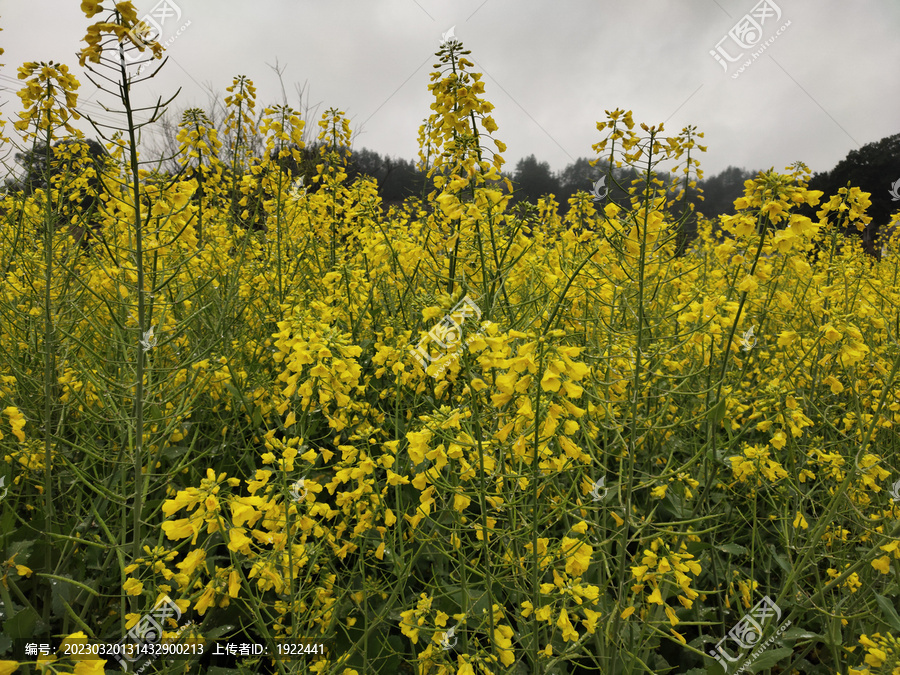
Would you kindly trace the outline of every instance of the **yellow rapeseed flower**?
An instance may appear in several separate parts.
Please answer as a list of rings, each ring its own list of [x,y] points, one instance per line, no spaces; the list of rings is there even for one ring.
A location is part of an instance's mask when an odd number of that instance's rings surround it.
[[[2,411],[8,416],[12,431],[21,444],[25,442],[25,435],[23,431],[26,421],[23,414],[19,410],[17,407],[9,406]]]
[[[86,659],[77,662],[73,670],[73,675],[104,675],[105,671],[104,666],[107,660],[99,659]]]
[[[104,10],[101,4],[102,0],[82,0],[81,5],[81,9],[85,14],[87,18],[91,18],[102,11]]]
[[[128,578],[123,585],[123,589],[127,595],[132,595],[136,596],[141,594],[143,590],[143,583],[133,578]]]
[[[561,543],[563,552],[566,556],[565,568],[567,573],[574,577],[580,577],[585,573],[591,564],[593,553],[593,548],[586,543],[573,538],[563,537]]]
[[[891,567],[891,560],[889,556],[882,556],[877,558],[871,562],[872,567],[877,570],[881,573],[886,575],[890,573]]]
[[[556,626],[562,630],[562,638],[565,642],[572,641],[576,641],[579,639],[579,635],[572,625],[569,619],[567,610],[564,607],[561,611],[556,623]]]

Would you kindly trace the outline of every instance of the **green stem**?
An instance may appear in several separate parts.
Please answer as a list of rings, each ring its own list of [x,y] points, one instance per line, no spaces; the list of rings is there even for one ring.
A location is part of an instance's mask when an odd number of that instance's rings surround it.
[[[127,131],[129,138],[129,156],[133,205],[134,211],[133,225],[135,238],[135,260],[137,276],[137,329],[138,333],[135,348],[136,378],[134,408],[134,453],[133,460],[134,482],[134,504],[132,514],[132,555],[135,559],[140,557],[142,538],[141,518],[143,506],[144,478],[142,469],[143,465],[143,403],[144,349],[140,343],[142,335],[145,331],[145,298],[143,256],[142,220],[140,196],[140,178],[137,151],[137,139],[130,95],[130,84],[125,65],[124,54],[120,55],[120,93],[127,119]]]

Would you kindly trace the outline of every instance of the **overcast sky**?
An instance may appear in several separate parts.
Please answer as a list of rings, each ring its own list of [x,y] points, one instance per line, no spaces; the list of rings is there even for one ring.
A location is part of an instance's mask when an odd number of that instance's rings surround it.
[[[259,104],[282,103],[281,87],[271,65],[280,64],[289,105],[302,108],[295,87],[305,85],[309,104],[319,115],[331,106],[348,112],[355,133],[354,146],[412,160],[417,156],[417,132],[432,103],[427,87],[441,37],[452,26],[484,78],[487,99],[495,105],[496,137],[508,144],[505,169],[514,170],[517,160],[532,154],[558,171],[580,156],[595,158],[591,145],[603,139],[595,124],[616,107],[633,110],[635,122],[661,123],[672,136],[690,123],[705,134],[701,168],[708,177],[732,165],[748,169],[783,168],[799,159],[816,172],[829,169],[850,151],[900,131],[900,2],[896,0],[762,0],[562,0],[553,3],[534,0],[331,0],[162,0],[171,15],[161,22],[163,42],[178,34],[166,51],[171,60],[155,79],[140,86],[137,99],[145,103],[183,88],[171,108],[207,107],[209,86],[224,95],[234,76],[244,74],[256,82]],[[0,0],[0,43],[6,50],[0,75],[2,113],[8,120],[18,109],[16,70],[25,61],[60,61],[68,64],[82,84],[80,100],[88,112],[100,113],[97,96],[75,58],[88,23],[75,0]],[[165,8],[158,0],[137,0],[139,15]],[[756,52],[757,58],[741,73],[738,68]]]

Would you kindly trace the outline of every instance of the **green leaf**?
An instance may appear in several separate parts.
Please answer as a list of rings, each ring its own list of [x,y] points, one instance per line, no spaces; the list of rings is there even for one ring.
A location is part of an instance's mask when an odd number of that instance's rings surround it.
[[[885,622],[887,623],[896,630],[900,630],[900,617],[894,607],[892,602],[887,598],[876,593],[875,594],[876,601],[883,613]]]
[[[65,604],[71,605],[74,588],[72,585],[56,579],[49,579],[51,590],[51,606],[58,617],[66,615]],[[69,575],[57,575],[63,578],[70,579]]]
[[[663,508],[668,507],[666,510],[672,515],[678,519],[687,518],[690,512],[684,507],[684,503],[681,497],[673,492],[668,492],[662,503]]]
[[[185,454],[190,450],[190,446],[180,445],[171,445],[173,446],[168,446],[164,449],[162,454],[168,459],[173,460]]]
[[[24,541],[15,541],[9,544],[7,551],[8,558],[16,557],[16,564],[27,564],[30,560],[32,546],[35,544],[35,540],[26,540]]]
[[[790,573],[791,569],[791,565],[787,558],[783,555],[777,552],[774,545],[770,544],[769,547],[772,557],[781,568],[786,572]]]
[[[214,628],[204,633],[204,638],[207,640],[215,640],[221,637],[234,630],[235,626],[231,625],[223,625]]]
[[[719,423],[724,419],[726,412],[726,399],[723,399],[718,402],[719,403],[710,409],[707,415],[708,419],[715,424]]]
[[[797,627],[792,627],[782,633],[783,638],[790,640],[805,639],[811,639],[813,638],[822,639],[822,635]]]
[[[794,650],[785,647],[764,652],[747,668],[747,672],[756,673],[773,666],[786,657],[790,656]]]
[[[749,553],[748,549],[746,547],[736,544],[731,543],[717,546],[715,547],[719,550],[732,555],[745,555]]]
[[[234,401],[242,401],[242,396],[230,381],[223,381],[224,386]]]
[[[33,637],[35,634],[35,626],[40,616],[31,608],[24,608],[9,619],[3,623],[3,633],[7,636],[13,639],[24,639]]]
[[[823,639],[826,644],[830,646],[841,646],[843,643],[843,639],[840,619],[833,617],[829,623],[827,632]]]

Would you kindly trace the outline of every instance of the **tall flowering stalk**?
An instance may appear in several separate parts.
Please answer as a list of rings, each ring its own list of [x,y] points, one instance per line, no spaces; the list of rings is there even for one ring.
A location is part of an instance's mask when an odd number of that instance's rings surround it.
[[[274,224],[276,237],[276,264],[278,303],[284,302],[285,296],[283,265],[285,214],[284,206],[292,180],[292,173],[285,160],[301,161],[300,151],[303,147],[302,134],[305,123],[294,109],[285,105],[275,105],[265,109],[259,129],[265,140],[264,158],[250,169],[254,175],[259,177],[258,182],[263,194],[268,197],[264,202],[264,210],[267,215],[266,231]]]
[[[126,124],[121,130],[128,136],[127,155],[131,196],[132,226],[137,292],[137,323],[134,336],[134,356],[136,376],[133,410],[134,425],[132,443],[134,482],[131,541],[134,558],[140,555],[142,537],[142,518],[145,487],[143,467],[146,460],[144,448],[144,380],[147,352],[151,347],[152,326],[148,325],[147,312],[148,291],[145,280],[144,259],[144,225],[148,214],[143,213],[141,202],[141,174],[138,158],[138,130],[156,120],[162,102],[153,107],[149,122],[138,123],[135,113],[147,111],[132,105],[133,76],[125,57],[126,52],[145,51],[148,45],[140,36],[144,31],[137,17],[137,11],[130,1],[116,3],[113,9],[106,10],[98,0],[84,0],[82,9],[88,18],[107,11],[106,18],[89,25],[84,39],[88,46],[81,50],[79,57],[81,65],[103,80],[117,82],[117,90],[108,89],[91,78],[97,87],[120,100]],[[149,46],[155,57],[161,57],[162,47],[155,42]],[[112,76],[100,75],[97,66],[110,72]]]
[[[196,221],[197,238],[202,244],[203,236],[203,227],[205,211],[213,200],[217,192],[221,190],[223,169],[218,154],[222,147],[222,143],[218,138],[217,132],[205,113],[199,109],[189,109],[184,112],[177,136],[179,144],[179,152],[185,164],[183,170],[185,177],[197,181],[197,192],[199,196],[198,211]],[[196,160],[196,166],[192,166],[192,160]]]
[[[43,206],[42,238],[43,252],[43,325],[44,417],[43,421],[44,459],[43,493],[45,526],[48,548],[46,560],[49,573],[54,565],[49,550],[55,526],[55,500],[51,472],[54,447],[59,436],[61,420],[57,412],[59,386],[57,380],[58,341],[56,327],[57,306],[63,299],[58,291],[54,294],[54,238],[56,227],[53,189],[49,175],[53,157],[53,145],[61,130],[80,139],[81,133],[70,124],[79,117],[75,109],[79,84],[64,64],[28,62],[19,69],[18,77],[26,86],[18,92],[23,108],[14,127],[23,134],[24,142],[32,141],[33,152],[42,144],[45,149],[44,161],[46,186],[42,196]],[[44,602],[45,620],[50,607]]]
[[[325,112],[319,122],[321,130],[318,139],[321,144],[320,153],[321,161],[317,166],[313,182],[321,182],[323,193],[326,197],[329,209],[330,233],[330,265],[333,269],[337,262],[337,249],[339,245],[339,236],[346,236],[345,232],[339,231],[337,203],[340,186],[347,179],[346,166],[351,153],[351,130],[345,113],[332,108]]]
[[[428,196],[429,201],[435,197],[449,228],[442,243],[448,253],[447,293],[452,295],[456,285],[461,243],[460,237],[468,235],[464,230],[477,227],[480,211],[475,203],[476,187],[503,180],[508,190],[513,190],[509,181],[501,178],[500,169],[504,162],[501,153],[507,148],[501,140],[493,139],[497,152],[483,145],[483,137],[489,137],[498,127],[490,114],[494,105],[480,96],[485,92],[481,74],[468,71],[474,64],[464,57],[470,54],[456,38],[444,42],[437,54],[441,69],[432,73],[429,88],[435,99],[431,106],[433,112],[420,132],[420,155],[424,164],[430,164],[429,174],[435,188]],[[496,203],[500,200],[501,193],[490,191],[490,200]]]
[[[6,125],[6,121],[0,113],[0,143],[9,143],[9,139],[4,135],[4,130]],[[4,49],[0,46],[0,57],[4,53]],[[0,67],[6,64],[0,63]],[[3,28],[0,28],[0,32],[2,32]]]
[[[256,122],[254,118],[256,102],[256,90],[252,81],[244,75],[233,78],[232,85],[225,90],[229,93],[224,100],[227,113],[225,120],[225,137],[231,157],[230,174],[231,182],[231,217],[229,221],[232,230],[236,223],[249,218],[249,212],[238,210],[247,204],[246,198],[240,198],[242,179],[249,170],[252,150],[251,143],[257,136]]]

